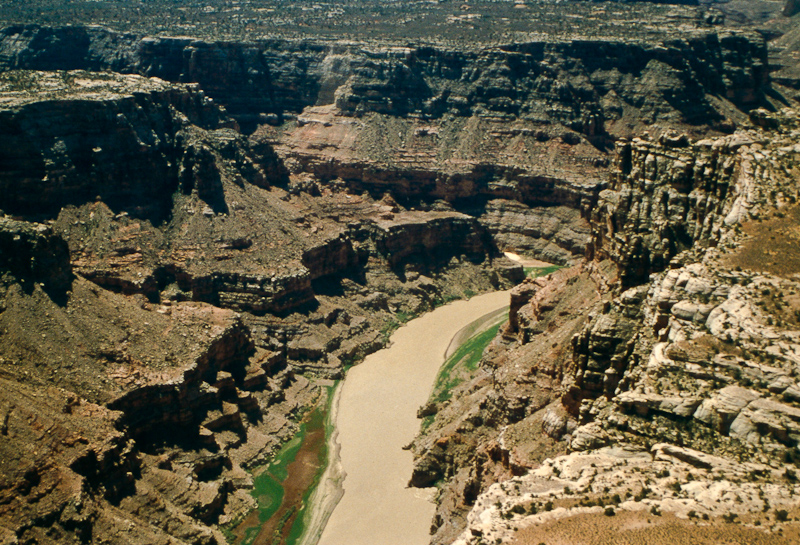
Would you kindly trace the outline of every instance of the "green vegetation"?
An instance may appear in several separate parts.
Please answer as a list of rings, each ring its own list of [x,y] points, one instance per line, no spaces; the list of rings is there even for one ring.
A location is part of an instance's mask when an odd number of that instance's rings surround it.
[[[263,525],[278,513],[285,496],[284,483],[289,477],[289,465],[294,462],[309,434],[324,428],[324,438],[317,453],[317,467],[312,483],[303,491],[302,500],[298,505],[294,505],[283,512],[276,528],[276,536],[296,513],[293,523],[286,540],[286,545],[292,545],[297,543],[305,530],[308,501],[311,495],[318,485],[326,467],[328,440],[333,430],[333,425],[329,417],[334,387],[327,387],[327,403],[314,408],[300,427],[296,435],[283,446],[266,469],[254,477],[253,497],[257,500],[258,525],[245,529],[241,545],[251,545],[258,535]],[[231,529],[224,529],[226,536],[231,543],[234,535]]]
[[[386,342],[388,341],[394,331],[395,331],[404,324],[418,316],[413,313],[401,311],[398,311],[393,318],[383,324],[380,331]]]
[[[276,514],[284,498],[284,491],[282,483],[288,476],[288,465],[294,460],[302,445],[306,430],[305,423],[295,436],[283,446],[266,470],[255,477],[254,486],[252,493],[257,502],[259,526],[248,528],[245,531],[242,545],[251,545],[260,531],[260,527]]]
[[[308,426],[312,428],[324,426],[325,432],[325,439],[318,453],[318,466],[312,483],[304,492],[302,498],[302,502],[299,508],[298,514],[287,538],[286,545],[293,545],[299,542],[306,529],[307,517],[309,513],[309,501],[310,497],[319,484],[326,467],[328,456],[328,442],[333,431],[333,424],[330,418],[330,404],[333,398],[333,391],[334,387],[328,387],[327,400],[327,404],[324,409],[318,408],[312,414]]]
[[[428,403],[439,403],[449,400],[452,394],[452,390],[467,378],[477,369],[484,350],[496,336],[502,323],[506,321],[509,313],[505,312],[497,320],[496,324],[473,335],[458,348],[445,362],[440,369],[430,398]],[[424,417],[422,424],[423,432],[433,421],[434,415]]]
[[[565,267],[558,265],[552,265],[545,267],[524,267],[524,272],[526,276],[530,278],[536,278],[540,277],[545,276],[558,270]]]
[[[462,299],[458,296],[453,294],[448,294],[441,298],[435,298],[432,302],[435,309],[439,307],[447,304],[454,301]],[[470,298],[465,293],[464,298]]]
[[[670,26],[655,25],[645,30],[640,23],[643,16],[658,17],[674,10],[673,6],[622,4],[615,8],[614,17],[589,20],[592,13],[591,3],[569,1],[552,10],[547,3],[529,3],[521,10],[514,2],[491,0],[471,0],[468,13],[462,12],[460,3],[420,1],[410,2],[387,2],[383,0],[336,0],[328,2],[315,2],[311,0],[251,0],[236,3],[225,0],[159,0],[137,1],[26,0],[0,2],[0,21],[6,23],[31,23],[56,26],[94,24],[120,31],[136,31],[154,34],[202,36],[213,39],[236,38],[256,39],[270,37],[369,40],[403,40],[413,42],[457,42],[475,44],[510,43],[518,33],[543,32],[554,35],[655,37],[662,35]]]
[[[477,368],[484,350],[497,334],[501,323],[507,319],[507,313],[505,313],[502,320],[492,327],[473,336],[457,349],[453,355],[447,360],[441,368],[434,387],[434,396],[432,400],[437,402],[444,401],[450,398],[451,390],[463,380],[458,371],[465,370],[469,373],[474,372]]]

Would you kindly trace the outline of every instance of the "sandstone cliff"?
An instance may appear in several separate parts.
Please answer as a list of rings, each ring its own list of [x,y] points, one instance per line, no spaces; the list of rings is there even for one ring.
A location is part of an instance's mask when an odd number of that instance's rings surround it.
[[[432,428],[416,442],[418,457],[413,484],[444,480],[434,541],[449,542],[466,526],[457,543],[502,539],[513,543],[540,534],[548,521],[571,517],[620,513],[675,513],[679,518],[752,517],[753,510],[797,510],[796,502],[784,500],[794,494],[796,404],[794,399],[797,252],[778,250],[792,244],[797,198],[796,110],[788,110],[778,115],[756,112],[751,116],[758,129],[697,143],[667,135],[656,141],[621,142],[610,184],[591,213],[594,258],[614,261],[621,276],[615,283],[601,260],[585,271],[561,272],[515,289],[508,327],[484,356],[484,369],[444,407],[440,407]],[[561,305],[590,270],[595,280],[594,301],[583,295],[588,308],[576,322],[559,324]],[[725,482],[725,491],[713,507],[705,500],[714,480]],[[620,463],[637,466],[636,455],[659,462],[647,469],[612,469]],[[523,435],[516,426],[520,418],[530,420]],[[468,449],[444,447],[455,441]],[[544,461],[560,451],[573,453]],[[578,524],[564,535],[577,536]],[[638,485],[636,475],[642,473],[648,477]],[[591,475],[579,469],[591,463]],[[740,500],[723,501],[724,493]],[[551,343],[553,354],[541,354]]]
[[[762,103],[767,86],[767,50],[762,37],[754,33],[710,30],[688,22],[679,30],[665,17],[661,36],[638,40],[634,37],[569,40],[555,34],[540,40],[468,51],[435,46],[420,47],[327,45],[305,41],[265,40],[244,43],[122,34],[98,27],[52,28],[33,25],[6,27],[0,38],[0,69],[62,69],[111,70],[158,77],[173,82],[197,82],[208,95],[225,106],[246,127],[300,111],[309,105],[335,104],[344,114],[360,116],[371,112],[396,116],[418,115],[437,118],[447,113],[505,119],[528,119],[543,123],[558,123],[600,142],[606,134],[622,135],[642,123],[692,124],[715,127],[727,117],[714,96],[744,108]]]

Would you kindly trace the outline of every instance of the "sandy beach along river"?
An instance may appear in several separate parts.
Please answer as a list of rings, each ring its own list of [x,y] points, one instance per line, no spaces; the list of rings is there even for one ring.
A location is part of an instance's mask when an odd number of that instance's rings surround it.
[[[406,487],[412,472],[412,453],[401,448],[412,441],[421,423],[416,417],[417,409],[426,402],[451,339],[463,328],[481,317],[509,304],[509,292],[495,292],[446,305],[410,322],[395,332],[389,347],[366,358],[364,362],[350,370],[337,395],[335,411],[335,443],[329,451],[337,454],[312,501],[312,510],[334,510],[323,529],[312,530],[312,534],[321,534],[320,545],[424,545],[429,542],[429,530],[434,511],[432,500],[433,489],[421,490]],[[315,519],[323,522],[328,514],[316,512]],[[332,505],[340,493],[339,486],[344,488],[338,504]]]

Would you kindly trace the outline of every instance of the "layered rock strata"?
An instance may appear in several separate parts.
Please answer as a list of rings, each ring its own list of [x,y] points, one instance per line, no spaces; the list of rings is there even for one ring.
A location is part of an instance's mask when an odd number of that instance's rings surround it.
[[[454,297],[507,285],[521,277],[521,268],[501,258],[484,228],[474,218],[451,210],[413,212],[391,202],[311,183],[301,192],[302,176],[291,177],[268,144],[243,139],[230,119],[197,89],[131,75],[20,71],[3,73],[0,96],[10,138],[25,145],[5,147],[10,167],[1,174],[6,210],[26,219],[46,218],[47,224],[0,217],[0,361],[4,384],[3,412],[4,460],[2,494],[7,500],[0,521],[4,541],[78,543],[100,536],[117,542],[224,543],[219,527],[233,522],[254,506],[248,468],[264,461],[297,430],[296,417],[320,398],[320,387],[297,373],[338,378],[343,368],[382,346],[398,312],[421,312]],[[29,195],[41,196],[43,207],[32,207]]]
[[[526,251],[541,258],[565,262],[586,252],[588,228],[578,211],[583,207],[592,207],[605,183],[601,173],[607,162],[606,156],[572,131],[555,127],[539,131],[532,122],[503,123],[474,117],[467,119],[451,118],[436,121],[402,120],[384,115],[373,115],[366,119],[347,117],[331,107],[315,107],[304,111],[296,124],[287,124],[279,130],[264,126],[249,138],[254,142],[268,142],[284,160],[291,172],[310,174],[318,184],[334,184],[359,192],[368,192],[376,198],[389,194],[391,198],[407,207],[437,211],[456,210],[476,217],[502,247]]]
[[[260,124],[284,125],[274,134],[263,127],[251,150],[276,147],[292,171],[308,173],[325,183],[340,178],[355,191],[369,190],[376,198],[389,191],[397,198],[460,201],[459,209],[476,216],[486,200],[500,198],[520,201],[536,209],[525,215],[525,222],[538,222],[544,205],[592,207],[602,186],[607,156],[591,145],[608,146],[614,136],[627,135],[656,120],[667,126],[728,129],[744,118],[730,105],[747,108],[764,102],[768,85],[765,44],[759,34],[716,30],[692,20],[690,14],[670,14],[650,41],[636,38],[634,20],[621,12],[619,37],[597,37],[591,40],[565,39],[549,27],[539,39],[513,45],[454,48],[436,45],[412,48],[381,45],[366,48],[321,42],[269,40],[237,42],[120,34],[100,27],[51,28],[34,25],[7,27],[0,42],[0,58],[4,68],[112,70],[159,77],[172,82],[195,82],[204,93],[221,104],[250,131]],[[583,252],[585,224],[565,213],[570,224],[555,238],[549,230],[533,232],[517,229],[507,241],[508,248],[530,251],[539,257],[564,262]],[[211,179],[202,185],[214,212],[223,212],[219,189]],[[191,152],[186,154],[202,167],[211,156]],[[260,169],[277,174],[267,161],[261,161]],[[230,282],[217,278],[204,280],[204,285]],[[271,305],[255,303],[257,311],[269,311]],[[198,166],[179,166],[180,172],[191,172]],[[670,84],[652,85],[653,78]]]
[[[584,5],[564,7],[593,32],[571,38],[561,28],[513,34],[520,39],[407,46],[407,40],[363,44],[324,40],[259,39],[251,41],[123,34],[100,27],[18,25],[0,31],[0,208],[23,219],[0,218],[0,541],[78,543],[106,540],[119,543],[224,543],[219,528],[253,507],[247,468],[263,461],[296,430],[295,417],[319,398],[317,382],[306,377],[340,378],[343,368],[384,344],[403,319],[454,298],[510,285],[521,279],[521,268],[499,257],[510,249],[567,265],[586,252],[594,259],[514,291],[509,323],[486,354],[484,367],[445,403],[427,407],[436,422],[417,443],[416,486],[442,482],[434,542],[511,539],[509,520],[525,527],[548,502],[559,503],[557,517],[584,512],[564,498],[579,487],[592,502],[610,492],[613,480],[640,483],[614,464],[631,451],[632,468],[648,455],[681,479],[691,474],[703,485],[677,489],[669,479],[628,504],[613,502],[633,511],[644,506],[680,514],[706,497],[751,499],[755,489],[730,475],[753,474],[770,485],[758,501],[791,510],[791,461],[797,446],[793,299],[772,295],[794,290],[794,263],[742,247],[735,226],[795,199],[795,116],[744,111],[780,98],[770,85],[764,36],[712,26],[715,21],[679,8],[621,9],[611,25]],[[663,128],[731,133],[738,124],[762,127],[704,143],[666,133]],[[616,140],[658,122],[651,138]],[[707,496],[715,476],[730,480],[729,488]],[[762,272],[723,273],[755,262]],[[607,493],[592,489],[587,479],[609,484]],[[790,255],[792,230],[778,237]],[[704,259],[695,248],[722,247]]]
[[[66,243],[45,226],[4,219],[2,229],[15,243],[14,262],[4,264],[0,294],[0,364],[2,368],[2,488],[5,508],[0,516],[4,542],[28,542],[79,543],[98,538],[114,542],[225,543],[215,525],[237,516],[252,504],[248,491],[253,483],[243,468],[266,458],[295,428],[286,415],[317,396],[314,386],[282,369],[264,351],[255,351],[248,330],[234,312],[192,302],[153,306],[149,303],[109,292],[71,273]],[[52,265],[46,278],[36,268],[46,263]]]
[[[196,87],[176,87],[165,82],[134,76],[107,74],[97,76],[79,72],[23,72],[4,72],[0,78],[0,92],[2,96],[2,162],[4,166],[0,180],[3,195],[0,206],[6,212],[20,215],[55,216],[64,204],[78,204],[100,198],[114,208],[157,220],[164,218],[171,206],[170,196],[179,186],[179,169],[193,168],[191,150],[181,150],[180,131],[190,123],[212,129],[220,125],[225,115],[210,103]],[[212,201],[214,188],[200,182],[196,189]],[[145,179],[153,180],[148,185],[141,182]]]
[[[762,152],[765,142],[763,133],[742,131],[728,137],[717,139],[705,139],[691,144],[685,136],[664,135],[657,141],[637,139],[618,143],[615,171],[608,189],[600,193],[599,204],[589,213],[594,232],[591,254],[610,257],[620,266],[623,287],[643,283],[651,271],[665,268],[673,256],[696,245],[716,246],[725,228],[752,216],[757,217],[777,204],[782,205],[795,196],[794,184],[785,175],[785,158],[791,147],[777,145],[774,151]],[[776,126],[777,121],[763,109],[751,113],[754,123],[765,127]]]
[[[621,143],[609,189],[601,194],[601,206],[591,212],[595,257],[611,259],[621,274],[618,282],[609,274],[599,284],[602,297],[569,328],[548,322],[559,307],[551,302],[568,296],[576,281],[563,281],[564,271],[515,290],[508,327],[484,356],[484,369],[439,409],[431,429],[417,441],[416,484],[445,479],[433,541],[475,543],[498,539],[515,543],[558,529],[573,538],[593,517],[637,513],[640,519],[672,513],[676,533],[699,517],[710,521],[742,519],[761,526],[773,520],[768,532],[784,532],[788,543],[799,529],[787,520],[799,507],[793,499],[797,456],[795,383],[797,260],[796,252],[778,250],[794,241],[797,189],[796,111],[788,110],[777,115],[754,112],[754,130],[696,143],[667,135],[657,141]],[[522,435],[514,428],[518,417],[538,414]],[[529,391],[520,391],[519,369],[530,368]],[[676,244],[662,259],[632,260],[632,256],[662,252]],[[538,355],[550,345],[563,351],[559,358]],[[456,437],[468,450],[445,448]],[[557,520],[575,521],[574,527],[555,526]],[[496,455],[481,458],[482,449],[495,449]],[[735,530],[742,539],[751,530],[737,526]],[[560,451],[573,453],[544,459]]]
[[[361,115],[371,112],[403,117],[412,114],[439,118],[446,113],[558,123],[594,139],[609,132],[607,125],[631,118],[706,124],[724,118],[704,95],[716,95],[740,105],[759,103],[767,82],[766,49],[762,37],[746,32],[716,32],[687,18],[678,32],[675,23],[665,19],[661,34],[648,41],[632,38],[565,39],[552,31],[543,38],[502,46],[462,50],[438,46],[406,47],[381,44],[369,48],[287,40],[263,40],[252,42],[208,41],[190,38],[146,37],[134,34],[119,34],[103,28],[51,28],[32,25],[7,27],[0,41],[2,69],[107,69],[158,77],[173,82],[198,82],[202,89],[249,127],[273,114],[278,118],[317,104],[333,104],[346,115]],[[654,77],[663,83],[653,86]]]
[[[52,236],[52,230],[43,225],[30,224],[3,217],[0,221],[0,266],[4,272],[16,278],[24,278],[38,283],[56,294],[63,294],[72,283],[72,271],[69,261],[69,248],[63,239]]]
[[[354,228],[351,236],[338,225],[339,215],[320,210],[322,225],[309,227],[314,240],[306,242],[289,230],[281,233],[286,249],[272,253],[268,262],[251,254],[268,255],[276,239],[249,233],[249,209],[267,206],[274,221],[308,224],[302,213],[269,188],[286,183],[286,172],[269,146],[263,142],[249,143],[231,129],[215,128],[231,122],[197,90],[137,76],[94,75],[83,72],[10,72],[3,75],[8,137],[26,144],[5,147],[10,168],[3,171],[3,205],[10,214],[55,214],[65,205],[78,205],[62,214],[56,225],[69,241],[80,274],[102,285],[128,294],[143,293],[153,302],[165,298],[189,299],[257,314],[286,314],[316,303],[311,281],[324,276],[340,276],[364,265],[369,253],[352,250],[353,240],[371,240],[377,256],[394,268],[409,260],[425,262],[438,254],[442,263],[462,254],[479,261],[494,251],[478,223],[454,213],[399,215],[376,229]],[[361,218],[380,211],[374,204],[358,211]],[[201,234],[215,241],[213,245],[193,241]],[[55,124],[50,119],[61,112],[68,113]],[[111,233],[110,239],[97,236],[99,230]],[[103,204],[86,205],[97,199]],[[344,248],[347,256],[336,257]]]

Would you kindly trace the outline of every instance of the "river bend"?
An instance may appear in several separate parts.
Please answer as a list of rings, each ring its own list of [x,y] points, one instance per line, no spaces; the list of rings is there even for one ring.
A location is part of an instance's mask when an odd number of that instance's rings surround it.
[[[426,402],[451,339],[463,328],[483,316],[509,304],[509,292],[495,292],[446,305],[408,323],[393,334],[389,347],[367,357],[364,362],[349,371],[339,393],[335,410],[336,433],[339,456],[333,463],[343,476],[343,495],[333,511],[321,535],[319,545],[428,545],[431,520],[436,510],[432,500],[434,489],[423,490],[406,487],[414,466],[412,453],[401,448],[413,440],[421,423],[416,417],[417,409]],[[321,497],[335,492],[321,490],[316,501],[326,502]]]

